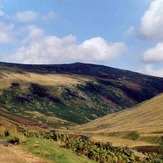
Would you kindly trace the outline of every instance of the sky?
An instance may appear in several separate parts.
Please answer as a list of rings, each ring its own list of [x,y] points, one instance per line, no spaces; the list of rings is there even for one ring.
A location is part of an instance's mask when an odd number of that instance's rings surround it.
[[[81,62],[98,64],[123,69],[134,71],[155,76],[159,76],[163,77],[163,0],[79,0],[0,0],[0,61],[6,62],[32,64],[55,64]]]

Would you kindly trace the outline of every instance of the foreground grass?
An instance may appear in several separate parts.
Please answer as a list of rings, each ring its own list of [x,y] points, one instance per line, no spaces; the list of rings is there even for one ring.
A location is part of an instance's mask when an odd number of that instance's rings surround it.
[[[35,158],[42,158],[43,162],[52,163],[93,163],[95,159],[98,162],[102,163],[107,162],[112,163],[120,161],[121,162],[134,162],[132,163],[143,162],[153,163],[157,160],[160,163],[162,158],[161,153],[157,154],[155,148],[153,152],[153,147],[147,148],[151,150],[147,154],[148,160],[145,159],[134,154],[129,148],[125,147],[115,147],[108,143],[94,142],[73,137],[74,135],[70,136],[66,134],[46,132],[47,131],[28,131],[23,133],[27,136],[24,137],[21,132],[17,130],[17,128],[13,126],[12,129],[8,126],[0,126],[0,139],[11,142],[15,142],[18,146],[15,145],[11,148],[7,148],[12,150],[15,154],[15,156],[20,156],[25,159],[26,162],[30,162],[28,158],[32,157],[32,161]],[[142,150],[146,152],[146,147],[143,146],[141,149],[139,147],[140,152]],[[8,159],[4,154],[4,159],[6,159],[6,163]],[[4,153],[3,148],[1,153]],[[17,159],[17,157],[12,159]],[[89,158],[93,160],[89,160]],[[4,161],[1,163],[5,163]]]
[[[94,163],[94,161],[90,160],[85,157],[84,156],[80,157],[75,154],[75,152],[73,152],[67,149],[63,148],[61,148],[58,144],[58,143],[43,139],[35,138],[29,138],[26,142],[22,144],[23,146],[27,151],[31,152],[39,157],[46,159],[48,163],[54,162],[59,163]]]
[[[6,125],[0,126],[0,141],[18,141],[19,146],[14,146],[18,148],[18,147],[30,154],[31,153],[34,155],[39,156],[37,157],[42,158],[48,163],[94,163],[94,161],[88,159],[87,157],[83,156],[77,156],[76,153],[70,150],[63,148],[59,147],[59,143],[45,139],[44,139],[33,137],[28,138],[23,135],[23,133],[19,132],[18,133],[17,126],[9,124],[11,125]],[[20,152],[16,151],[19,153],[12,152],[14,151],[10,149],[11,147],[5,148],[7,147],[0,146],[0,163],[10,163],[8,162],[15,163],[23,163],[28,162],[20,155],[19,154]],[[3,122],[0,118],[0,125]],[[22,145],[23,149],[21,147]]]

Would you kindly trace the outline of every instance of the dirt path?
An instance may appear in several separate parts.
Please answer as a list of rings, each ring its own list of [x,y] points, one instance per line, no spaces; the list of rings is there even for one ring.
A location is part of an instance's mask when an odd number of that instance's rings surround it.
[[[22,148],[23,147],[14,145],[9,147],[0,146],[0,163],[45,163],[47,162],[42,159],[37,157],[30,153],[29,153],[22,149]]]

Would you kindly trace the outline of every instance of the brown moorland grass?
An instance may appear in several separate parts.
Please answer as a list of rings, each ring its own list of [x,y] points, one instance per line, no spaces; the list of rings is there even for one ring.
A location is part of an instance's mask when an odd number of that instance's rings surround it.
[[[161,94],[151,99],[140,104],[133,108],[126,109],[122,111],[115,113],[111,114],[88,123],[77,127],[76,126],[74,130],[79,132],[83,134],[92,134],[92,139],[96,141],[111,142],[114,144],[112,145],[121,146],[119,145],[126,146],[131,146],[129,147],[151,145],[151,143],[156,143],[156,139],[162,138],[163,134],[163,94]],[[140,137],[136,140],[129,140],[126,135],[133,131],[134,131],[140,135]]]
[[[10,120],[14,121],[16,124],[16,122],[20,124],[28,125],[33,126],[45,127],[46,126],[42,126],[44,125],[36,122],[34,122],[29,120],[21,117],[16,116],[12,114],[6,112],[2,110],[1,106],[0,109],[0,114],[2,118],[2,116],[5,117]]]
[[[104,143],[109,142],[110,142],[114,145],[112,146],[126,146],[130,147],[143,146],[152,146],[153,144],[146,142],[138,140],[137,141],[133,140],[124,139],[119,137],[103,136],[101,136],[95,135],[90,138],[94,141],[99,141]]]
[[[23,88],[24,86],[24,88],[28,87],[29,82],[30,83],[34,83],[42,85],[57,85],[70,86],[75,85],[81,83],[85,83],[83,82],[91,80],[86,77],[84,79],[82,76],[82,78],[77,75],[73,75],[59,74],[46,74],[27,72],[14,72],[5,70],[0,73],[0,88],[2,89],[10,87],[12,82],[17,82],[22,85],[20,86]]]
[[[82,125],[77,128],[83,131],[91,131],[95,133],[106,133],[124,131],[137,131],[143,133],[156,133],[163,134],[163,94],[160,95],[155,97],[151,99],[140,104],[133,108],[126,109],[122,111],[108,115],[83,125]]]

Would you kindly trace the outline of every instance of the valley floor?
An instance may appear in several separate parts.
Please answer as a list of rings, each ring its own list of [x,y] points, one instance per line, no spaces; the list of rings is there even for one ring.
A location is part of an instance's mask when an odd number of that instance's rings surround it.
[[[133,140],[126,139],[119,137],[112,137],[106,136],[108,137],[100,136],[94,136],[91,138],[95,141],[98,141],[106,143],[106,142],[110,142],[114,145],[112,146],[125,146],[129,147],[144,146],[153,146],[154,144],[143,141],[135,140],[137,141]]]

